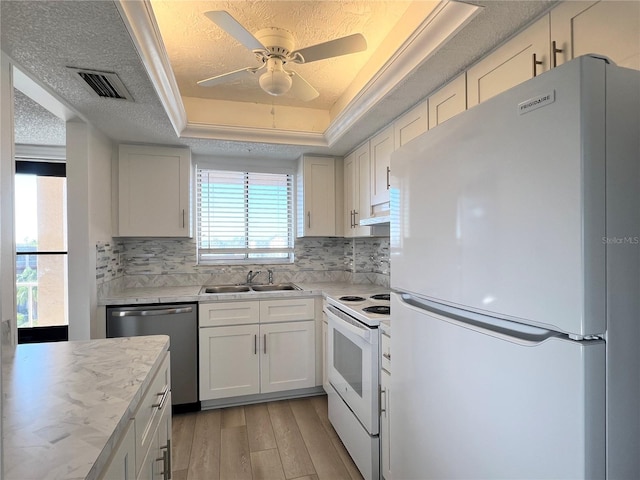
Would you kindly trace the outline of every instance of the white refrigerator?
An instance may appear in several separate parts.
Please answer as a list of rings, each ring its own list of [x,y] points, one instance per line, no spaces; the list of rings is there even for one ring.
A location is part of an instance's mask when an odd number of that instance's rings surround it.
[[[619,68],[603,59],[586,55],[546,72],[459,115],[410,142],[391,157],[391,285],[392,289],[391,350],[393,365],[390,396],[391,470],[393,479],[640,479],[640,72]]]

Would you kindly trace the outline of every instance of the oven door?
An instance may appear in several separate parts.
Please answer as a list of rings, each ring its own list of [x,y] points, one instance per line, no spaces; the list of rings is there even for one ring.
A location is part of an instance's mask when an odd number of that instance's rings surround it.
[[[377,329],[371,329],[333,306],[328,305],[324,308],[328,318],[327,361],[329,382],[348,406],[354,413],[360,422],[371,435],[377,435],[379,430],[378,411],[378,373],[379,369],[378,354],[378,334]]]

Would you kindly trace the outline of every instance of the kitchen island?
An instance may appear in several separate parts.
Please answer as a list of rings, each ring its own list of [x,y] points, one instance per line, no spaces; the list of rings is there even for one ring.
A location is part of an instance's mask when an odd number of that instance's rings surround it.
[[[169,343],[168,336],[154,336],[21,345],[3,353],[3,422],[4,480],[95,479],[100,477],[120,439],[124,434],[156,374],[166,362]]]

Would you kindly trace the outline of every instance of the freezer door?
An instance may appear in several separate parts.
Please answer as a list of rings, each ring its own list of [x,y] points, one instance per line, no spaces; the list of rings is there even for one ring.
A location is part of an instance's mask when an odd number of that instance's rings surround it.
[[[577,335],[603,334],[605,330],[605,94],[605,63],[601,60],[587,58],[567,63],[459,115],[411,142],[392,155],[391,287],[440,301]],[[521,105],[533,105],[522,112]]]
[[[534,341],[529,333],[510,338],[504,326],[494,331],[426,311],[406,303],[397,295],[392,295],[393,333],[391,337],[394,369],[390,384],[394,400],[391,405],[391,472],[399,479],[566,479],[605,478],[605,345],[603,341],[575,342],[556,335],[540,342]]]

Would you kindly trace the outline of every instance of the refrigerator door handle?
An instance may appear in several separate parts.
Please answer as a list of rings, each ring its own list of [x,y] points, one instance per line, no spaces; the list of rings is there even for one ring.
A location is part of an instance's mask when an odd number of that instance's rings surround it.
[[[551,338],[565,338],[569,340],[567,335],[554,331],[488,316],[473,312],[460,310],[452,307],[416,297],[409,294],[399,294],[401,300],[410,308],[418,309],[437,316],[441,319],[481,333],[487,334],[514,343],[525,345],[537,345]]]

